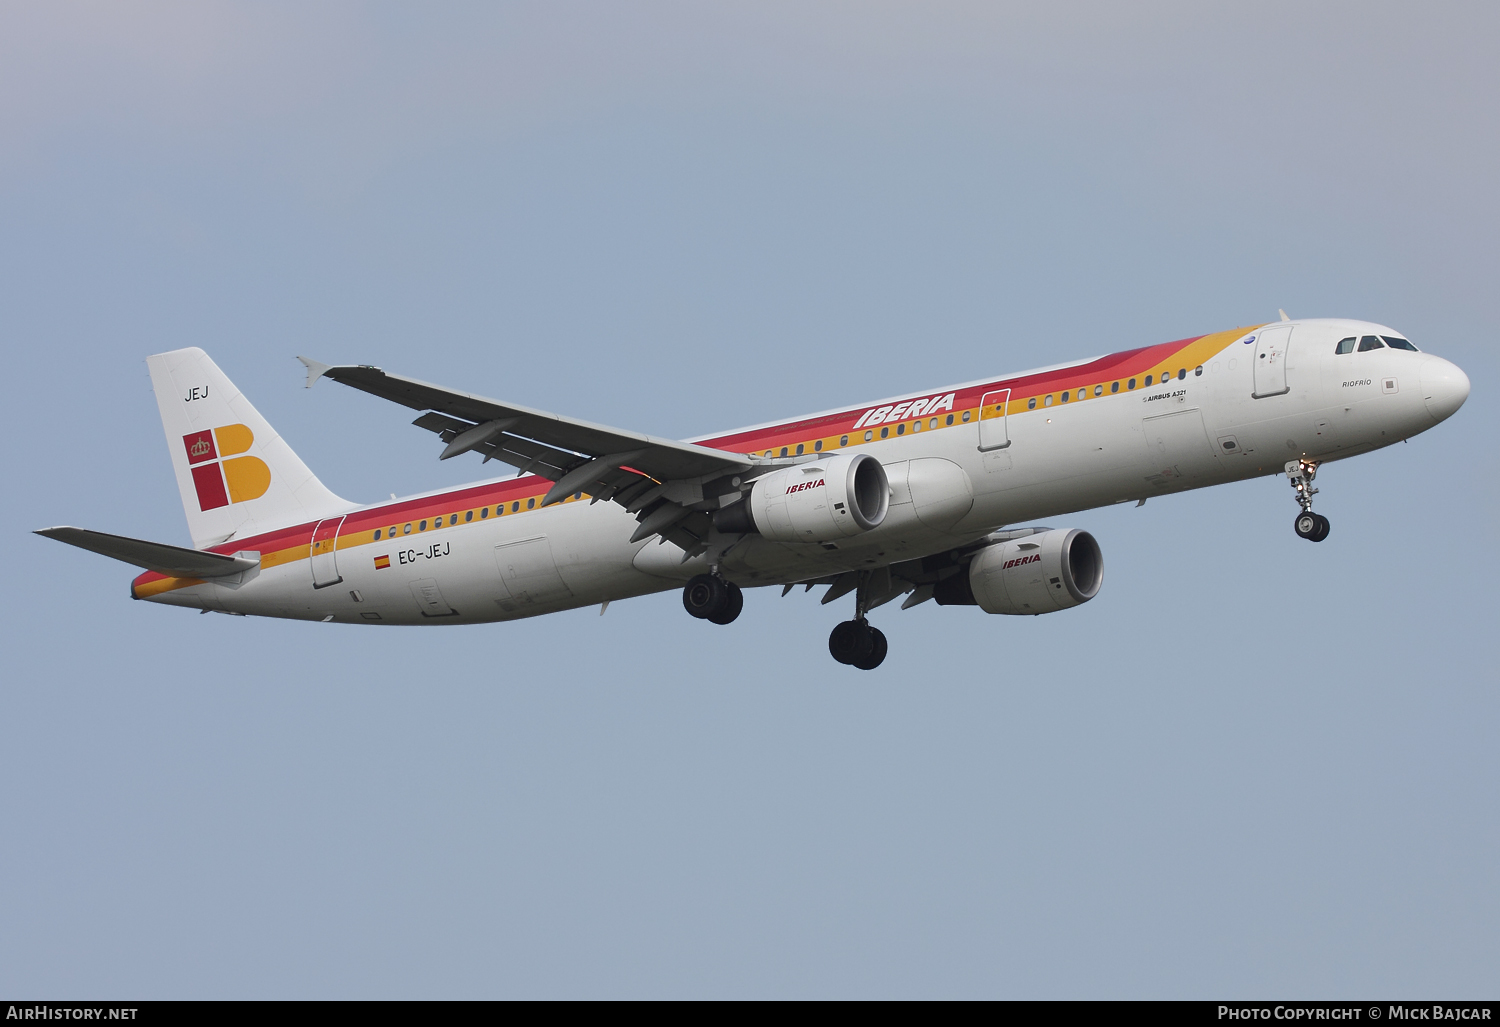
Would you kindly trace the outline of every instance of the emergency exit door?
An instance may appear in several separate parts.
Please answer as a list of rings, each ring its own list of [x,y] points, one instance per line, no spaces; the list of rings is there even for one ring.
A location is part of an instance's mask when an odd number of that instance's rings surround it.
[[[983,396],[979,416],[979,450],[984,451],[1002,449],[1010,445],[1008,434],[1008,405],[1011,389],[992,391]]]

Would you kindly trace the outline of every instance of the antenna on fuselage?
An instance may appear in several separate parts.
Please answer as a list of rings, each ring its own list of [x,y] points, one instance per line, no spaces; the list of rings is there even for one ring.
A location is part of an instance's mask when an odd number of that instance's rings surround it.
[[[1284,310],[1278,309],[1281,321],[1285,322],[1292,320],[1288,316]]]

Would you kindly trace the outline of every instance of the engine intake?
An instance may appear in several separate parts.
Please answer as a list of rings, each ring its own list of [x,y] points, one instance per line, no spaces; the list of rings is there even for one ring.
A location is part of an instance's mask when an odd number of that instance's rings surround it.
[[[890,483],[880,462],[867,454],[840,454],[772,472],[756,480],[747,499],[715,513],[715,524],[721,531],[738,532],[754,531],[773,541],[818,543],[850,537],[877,527],[885,518],[890,502]]]
[[[1096,596],[1102,584],[1102,550],[1092,535],[1082,530],[1054,529],[1006,541],[981,550],[970,563],[968,580],[977,604],[989,614],[1034,615],[1076,607]]]

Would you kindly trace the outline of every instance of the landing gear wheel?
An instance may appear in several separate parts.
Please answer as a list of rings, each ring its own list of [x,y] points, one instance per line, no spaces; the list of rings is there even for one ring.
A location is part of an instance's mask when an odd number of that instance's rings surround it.
[[[1328,518],[1309,510],[1298,514],[1294,521],[1294,530],[1299,537],[1316,542],[1324,540],[1328,535],[1331,529],[1331,524]]]
[[[709,574],[699,574],[689,580],[683,589],[683,603],[687,612],[695,618],[710,619],[717,615],[721,615],[729,602],[728,584],[722,579]]]
[[[851,620],[839,623],[832,631],[829,638],[829,648],[831,656],[839,663],[849,665],[858,665],[857,661],[868,658],[874,649],[873,631],[864,620]]]
[[[888,647],[886,636],[878,629],[870,627],[869,632],[872,642],[872,648],[868,655],[851,661],[851,665],[862,670],[873,670],[881,664],[887,655]]]
[[[1294,489],[1301,511],[1294,520],[1294,530],[1299,537],[1316,542],[1324,540],[1329,534],[1331,526],[1327,518],[1312,511],[1312,497],[1320,491],[1312,486],[1317,474],[1318,462],[1305,458],[1286,462],[1285,469],[1289,482]]]
[[[837,662],[864,670],[870,670],[880,665],[887,655],[888,645],[885,634],[861,619],[842,622],[833,629],[829,639],[830,653]]]
[[[726,601],[722,610],[715,614],[709,614],[706,619],[713,623],[721,625],[727,625],[736,619],[742,611],[744,602],[743,593],[740,587],[731,582],[723,582],[726,589]]]

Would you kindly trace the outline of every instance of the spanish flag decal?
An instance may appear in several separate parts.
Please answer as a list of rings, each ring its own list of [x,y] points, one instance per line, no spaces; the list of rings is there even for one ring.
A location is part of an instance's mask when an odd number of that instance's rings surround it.
[[[390,565],[390,559],[388,555],[382,555],[374,557],[374,563],[375,569],[387,569]]]

